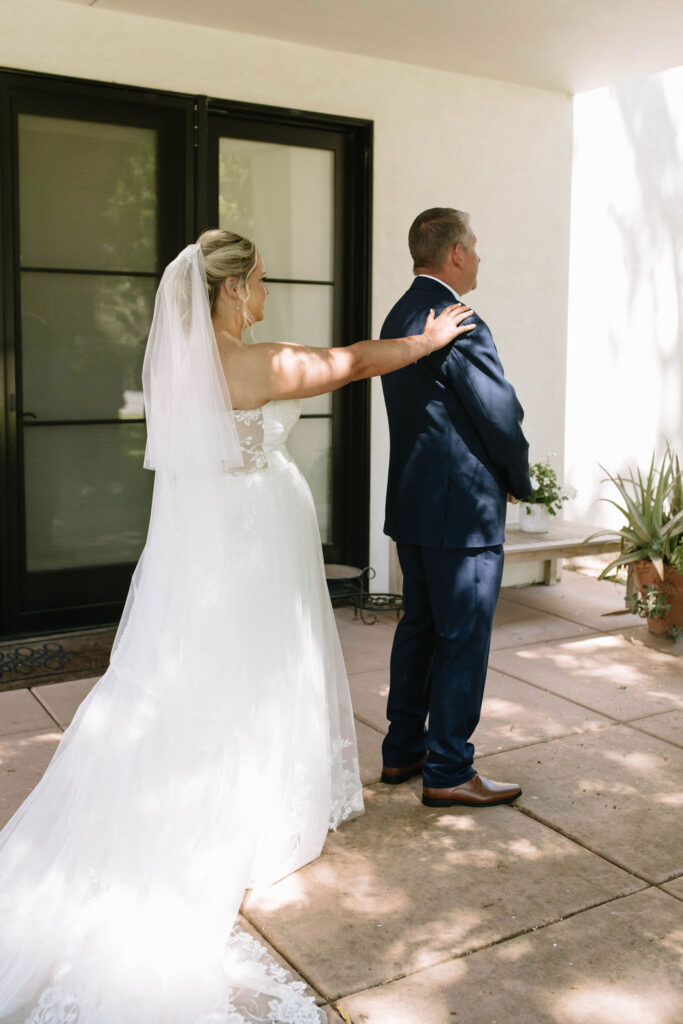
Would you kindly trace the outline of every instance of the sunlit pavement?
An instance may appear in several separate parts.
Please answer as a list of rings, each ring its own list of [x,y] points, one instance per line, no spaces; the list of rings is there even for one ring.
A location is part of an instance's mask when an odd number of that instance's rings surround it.
[[[482,721],[475,735],[478,772],[494,779],[521,783],[524,793],[514,805],[480,809],[429,810],[420,804],[420,779],[392,788],[380,782],[389,654],[396,618],[386,612],[374,626],[363,625],[348,607],[336,611],[356,712],[366,814],[329,836],[322,858],[264,892],[250,894],[243,909],[245,925],[270,943],[280,960],[305,979],[332,1021],[378,1024],[679,1024],[683,1019],[683,642],[651,637],[639,619],[607,613],[623,609],[623,588],[566,571],[560,586],[504,590],[498,607]],[[38,780],[74,711],[95,680],[80,680],[0,694],[0,823],[5,821]]]

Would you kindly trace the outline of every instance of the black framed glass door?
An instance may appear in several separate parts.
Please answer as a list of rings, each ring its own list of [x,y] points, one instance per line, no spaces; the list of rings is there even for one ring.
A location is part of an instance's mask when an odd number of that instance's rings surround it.
[[[269,261],[271,297],[267,324],[279,339],[318,345],[347,344],[369,334],[371,123],[334,117],[24,73],[0,72],[0,295],[3,325],[0,398],[0,636],[109,623],[117,620],[146,535],[153,476],[142,468],[145,439],[141,368],[157,282],[164,266],[205,228],[219,224],[253,235]],[[308,403],[291,445],[316,497],[326,560],[367,564],[369,500],[369,390],[363,382]]]
[[[3,599],[11,629],[28,630],[114,620],[145,541],[153,477],[141,469],[145,430],[140,378],[143,355],[160,271],[184,243],[188,229],[185,173],[172,154],[183,153],[192,123],[192,103],[65,85],[56,90],[43,81],[28,86],[22,77],[5,81],[5,220],[14,246],[4,259],[6,346],[12,348],[9,409],[13,429],[6,469],[15,506],[5,511],[10,544],[5,546]]]
[[[256,242],[265,260],[269,291],[265,320],[251,329],[252,341],[290,341],[318,347],[342,346],[369,335],[369,136],[367,124],[306,115],[289,124],[266,108],[213,101],[209,102],[206,165],[207,184],[205,222],[249,236]],[[303,400],[301,418],[289,436],[288,447],[308,481],[315,500],[325,560],[366,566],[368,557],[369,499],[369,383],[365,380],[335,393]],[[358,238],[368,239],[360,248]]]

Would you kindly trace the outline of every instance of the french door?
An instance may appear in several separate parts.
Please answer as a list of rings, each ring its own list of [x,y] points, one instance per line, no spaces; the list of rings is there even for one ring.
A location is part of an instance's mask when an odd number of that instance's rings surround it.
[[[156,287],[163,266],[205,227],[219,224],[255,237],[266,259],[271,288],[266,321],[253,339],[293,340],[316,345],[345,344],[366,334],[368,313],[368,126],[217,101],[18,74],[2,75],[1,184],[3,359],[2,457],[0,635],[116,621],[145,538],[153,476],[142,468],[145,434],[140,375]],[[335,397],[309,400],[292,438],[292,450],[314,491],[326,557],[365,565],[367,554],[367,390],[360,384]]]
[[[335,118],[307,124],[285,122],[273,112],[213,102],[208,104],[206,222],[256,239],[264,260],[269,291],[264,321],[252,328],[252,341],[289,341],[320,347],[345,345],[368,335],[369,232],[365,156],[351,132],[341,130]],[[367,443],[369,430],[367,381],[337,392],[303,400],[301,418],[291,433],[287,445],[308,481],[314,497],[326,561],[367,565],[368,481]],[[358,235],[366,236],[360,247]]]

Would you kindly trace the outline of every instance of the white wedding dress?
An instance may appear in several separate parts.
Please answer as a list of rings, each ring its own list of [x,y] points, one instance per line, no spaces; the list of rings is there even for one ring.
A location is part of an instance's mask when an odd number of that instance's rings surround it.
[[[244,467],[203,480],[200,501],[195,483],[156,472],[151,529],[133,580],[109,667],[79,709],[41,782],[0,835],[0,1020],[36,1024],[245,1024],[259,1021],[316,1024],[325,1017],[255,940],[233,928],[246,887],[267,885],[319,856],[328,830],[364,810],[348,684],[326,585],[312,495],[284,443],[299,414],[299,403],[290,400],[235,414]]]

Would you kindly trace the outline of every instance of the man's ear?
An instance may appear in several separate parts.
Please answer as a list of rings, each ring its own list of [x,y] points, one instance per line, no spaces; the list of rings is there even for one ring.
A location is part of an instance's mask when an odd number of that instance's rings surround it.
[[[453,265],[459,268],[463,266],[463,260],[464,250],[462,245],[463,244],[459,243],[451,249],[451,260]]]

